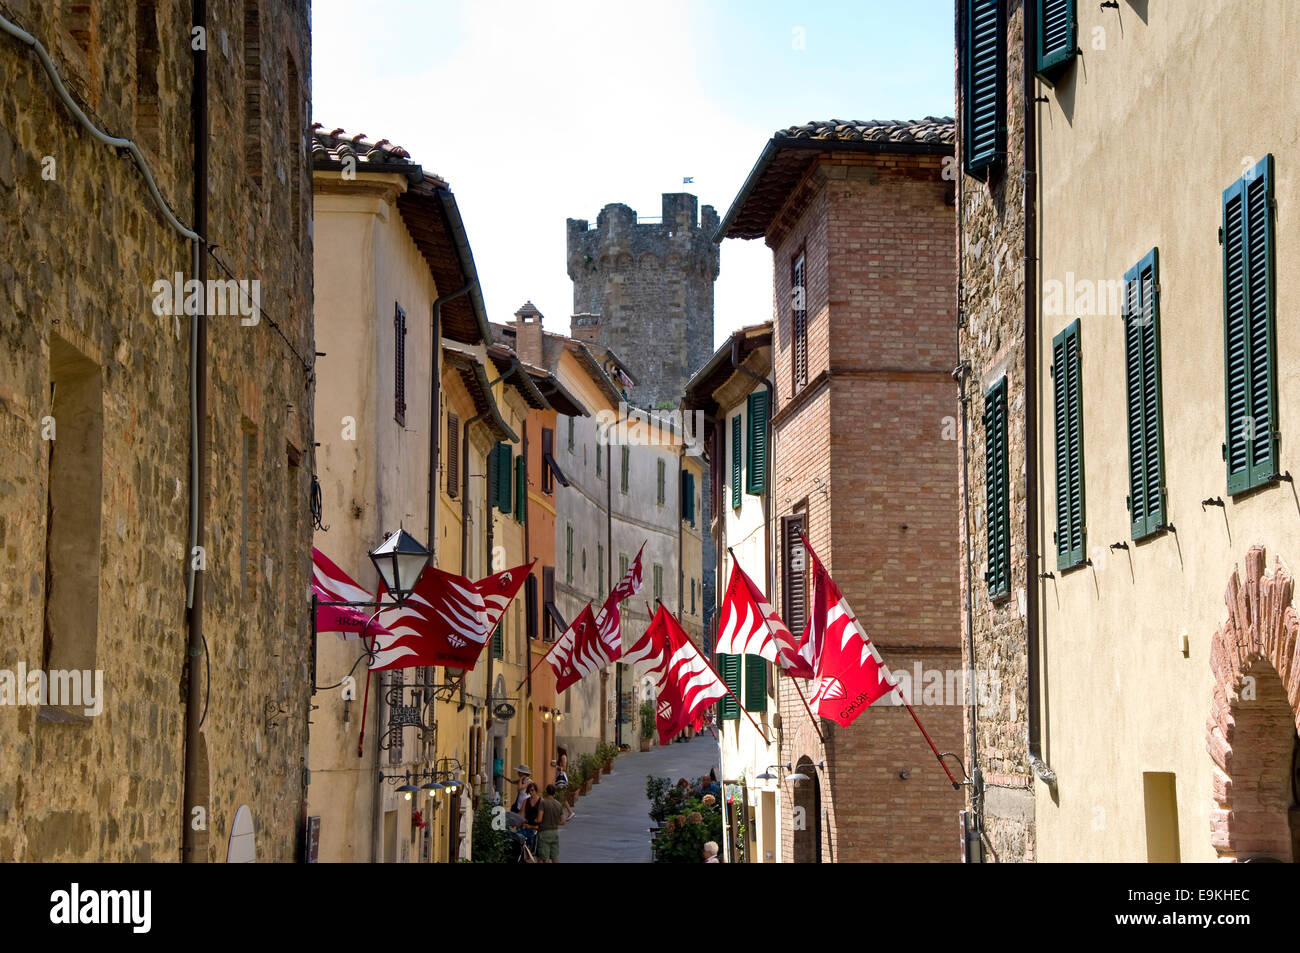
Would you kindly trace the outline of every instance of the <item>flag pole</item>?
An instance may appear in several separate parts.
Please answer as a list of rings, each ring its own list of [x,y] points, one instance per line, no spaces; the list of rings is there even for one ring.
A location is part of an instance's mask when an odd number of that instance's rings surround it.
[[[772,743],[766,732],[755,720],[750,712],[745,708],[740,699],[720,675],[707,657],[701,652],[678,622],[687,641],[706,664],[731,697],[735,700],[740,710],[744,712],[748,719],[768,745]],[[671,613],[663,604],[661,600],[656,599],[658,605]]]
[[[954,778],[925,728],[924,728],[911,704],[906,700],[900,687],[895,685],[895,690],[931,749],[955,790],[960,790],[960,783]]]
[[[796,680],[794,684],[797,692],[811,720],[815,731],[820,741],[824,744],[825,739],[820,729],[819,720],[810,707],[806,697],[799,686]],[[727,552],[731,555],[733,562],[733,568],[739,568],[739,561],[734,552],[733,548],[728,545]],[[778,661],[777,667],[778,673],[781,667]],[[778,657],[780,656],[780,652],[778,648]],[[795,676],[789,676],[793,679]]]

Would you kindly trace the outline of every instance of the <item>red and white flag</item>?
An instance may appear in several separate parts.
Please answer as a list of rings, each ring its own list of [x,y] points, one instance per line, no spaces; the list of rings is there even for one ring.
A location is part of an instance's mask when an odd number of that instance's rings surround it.
[[[500,619],[532,571],[534,561],[483,578],[473,584],[484,600],[488,635],[494,632]]]
[[[728,689],[690,639],[675,618],[661,605],[642,639],[634,647],[641,659],[659,673],[656,689],[656,724],[661,744],[667,744],[688,725],[699,725],[706,709],[728,694]]]
[[[312,590],[318,602],[374,602],[371,594],[362,587],[317,549],[313,548],[313,577]],[[375,608],[348,606],[316,605],[316,632],[338,632],[345,638],[358,638],[364,629],[367,638],[388,632],[378,619],[371,621]]]
[[[555,692],[562,692],[577,682],[586,675],[604,668],[610,661],[605,653],[596,622],[591,610],[591,605],[587,604],[570,624],[546,658],[556,676]]]
[[[642,555],[645,542],[630,564],[623,577],[607,596],[600,612],[596,614],[595,620],[603,652],[607,659],[606,665],[619,659],[623,653],[621,629],[621,612],[619,607],[621,602],[634,595],[639,591],[643,583]]]
[[[872,704],[897,689],[892,676],[878,651],[865,632],[830,575],[817,563],[814,584],[814,605],[809,624],[821,646],[818,657],[817,682],[809,704],[821,717],[829,718],[846,727]]]
[[[777,663],[788,674],[806,678],[812,678],[816,671],[798,654],[799,642],[753,581],[735,560],[718,619],[718,635],[715,653],[732,655],[752,654]]]
[[[441,665],[468,670],[473,668],[488,638],[488,611],[484,597],[475,584],[464,577],[448,573],[431,566],[425,569],[415,589],[403,604],[381,612],[379,619],[390,633],[376,639],[369,667],[372,671],[423,666]],[[381,585],[380,600],[385,595]]]

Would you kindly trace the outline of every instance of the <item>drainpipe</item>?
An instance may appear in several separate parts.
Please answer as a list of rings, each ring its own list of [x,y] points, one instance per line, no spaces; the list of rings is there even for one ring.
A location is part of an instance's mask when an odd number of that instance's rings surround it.
[[[1026,597],[1027,727],[1027,755],[1032,771],[1050,787],[1056,787],[1056,775],[1042,758],[1041,691],[1039,665],[1039,575],[1038,448],[1037,307],[1036,148],[1036,78],[1031,66],[1036,55],[1034,5],[1026,2],[1022,7],[1023,29],[1024,183],[1025,256],[1024,305],[1025,346],[1024,365],[1025,380],[1026,472]]]
[[[522,453],[524,458],[525,485],[522,494],[525,511],[523,517],[524,559],[531,565],[530,524],[528,517],[528,504],[527,477],[529,444],[527,419],[525,419],[521,428]],[[532,647],[526,622],[523,641],[526,647],[524,663],[526,670],[526,698],[531,698],[532,684],[532,668],[531,659]],[[535,603],[534,612],[539,607]]]
[[[488,418],[490,412],[486,411],[468,420],[462,429],[462,442],[461,455],[462,477],[461,509],[462,523],[461,558],[461,575],[467,577],[469,570],[469,498],[470,464],[469,452],[470,444],[470,433],[474,425]],[[466,674],[460,680],[459,697],[457,711],[462,711],[466,705]],[[487,519],[490,524],[491,520],[490,507],[492,502],[488,499],[487,504],[489,509]],[[485,495],[487,490],[487,482],[485,476]]]
[[[198,857],[198,833],[190,822],[197,807],[210,814],[210,804],[199,804],[202,767],[199,760],[200,732],[203,704],[200,667],[204,646],[204,572],[194,572],[191,593],[187,654],[188,672],[186,688],[182,861],[192,863],[208,860]],[[191,491],[191,551],[187,555],[193,565],[194,547],[203,546],[206,511],[207,461],[207,358],[205,301],[191,319],[191,378],[193,413],[191,425],[192,480]],[[208,141],[209,135],[207,53],[203,45],[193,51],[193,78],[192,105],[194,230],[199,235],[208,235]],[[193,272],[202,287],[206,287],[207,260],[200,242],[193,243]],[[194,0],[192,7],[192,26],[207,33],[206,0]]]

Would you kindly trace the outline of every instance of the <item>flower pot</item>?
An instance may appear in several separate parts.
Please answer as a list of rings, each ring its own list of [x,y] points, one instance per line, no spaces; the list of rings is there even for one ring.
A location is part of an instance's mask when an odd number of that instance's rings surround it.
[[[651,739],[647,737],[640,738],[639,751],[646,752],[650,750],[651,744]]]

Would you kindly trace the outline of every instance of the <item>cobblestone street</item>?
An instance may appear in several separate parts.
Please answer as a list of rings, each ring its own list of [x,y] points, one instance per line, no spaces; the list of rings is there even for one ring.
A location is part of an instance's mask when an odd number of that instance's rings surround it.
[[[566,863],[646,863],[651,861],[648,831],[651,823],[645,789],[647,775],[694,780],[717,768],[719,757],[718,743],[706,733],[688,742],[658,746],[645,753],[633,752],[621,755],[614,761],[614,769],[577,802],[576,815],[561,831],[560,861]]]

